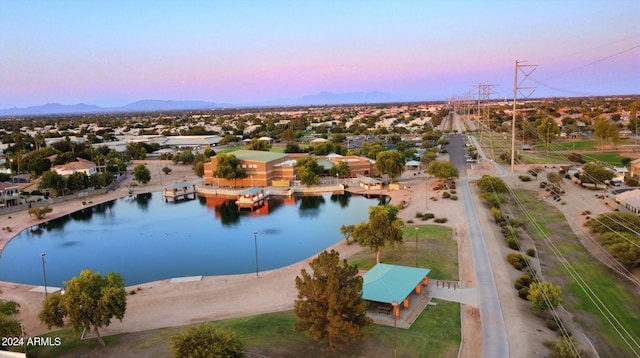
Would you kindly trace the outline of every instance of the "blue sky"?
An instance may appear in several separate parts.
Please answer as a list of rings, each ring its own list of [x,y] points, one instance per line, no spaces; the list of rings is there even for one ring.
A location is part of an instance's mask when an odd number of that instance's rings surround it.
[[[638,27],[640,0],[580,1],[563,0],[555,1],[367,1],[363,0],[327,1],[116,1],[68,1],[0,0],[0,109],[49,103],[119,105],[142,99],[204,100],[223,103],[244,103],[296,97],[326,91],[338,93],[375,90],[394,94],[406,100],[437,100],[477,93],[477,83],[496,84],[494,98],[512,97],[515,60],[525,60],[538,66],[524,86],[537,86],[533,96],[572,96],[640,93],[640,31]]]

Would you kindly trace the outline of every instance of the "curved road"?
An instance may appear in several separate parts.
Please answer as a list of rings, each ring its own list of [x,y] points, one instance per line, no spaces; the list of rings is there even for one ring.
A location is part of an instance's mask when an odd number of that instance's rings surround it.
[[[482,357],[491,358],[509,357],[509,343],[496,284],[480,224],[468,182],[476,178],[466,178],[466,164],[465,157],[466,151],[463,145],[465,135],[450,135],[448,150],[451,162],[460,171],[460,187],[465,217],[467,223],[477,283],[477,293],[481,318],[483,343],[482,348]],[[458,115],[454,114],[456,128],[460,127]]]

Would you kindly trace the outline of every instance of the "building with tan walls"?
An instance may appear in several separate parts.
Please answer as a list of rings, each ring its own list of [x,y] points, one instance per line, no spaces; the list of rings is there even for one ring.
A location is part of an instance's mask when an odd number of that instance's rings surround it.
[[[255,187],[274,186],[274,180],[280,183],[297,180],[296,160],[307,155],[303,153],[281,153],[247,150],[240,150],[229,153],[235,156],[239,161],[239,165],[246,171],[247,177],[235,180],[228,180],[215,177],[214,174],[217,168],[217,157],[211,157],[211,161],[204,164],[204,181],[205,185],[225,187]],[[375,162],[367,158],[355,156],[342,156],[333,154],[328,156],[318,157],[318,161],[326,161],[336,165],[343,161],[349,165],[351,176],[356,177],[357,175],[370,176],[379,174],[375,167]]]

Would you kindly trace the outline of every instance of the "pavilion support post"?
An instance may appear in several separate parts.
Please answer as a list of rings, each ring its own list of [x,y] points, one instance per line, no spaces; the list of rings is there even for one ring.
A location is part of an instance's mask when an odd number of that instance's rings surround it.
[[[425,276],[423,280],[423,284],[425,287],[428,286],[428,282],[429,280],[428,276]]]
[[[410,301],[409,297],[406,297],[403,302],[403,306],[406,310],[407,309],[409,308]]]
[[[395,318],[398,319],[400,318],[400,308],[396,301],[395,301],[392,303],[393,307],[393,313]]]
[[[419,284],[416,287],[416,294],[419,295],[421,294],[422,286],[423,285]]]

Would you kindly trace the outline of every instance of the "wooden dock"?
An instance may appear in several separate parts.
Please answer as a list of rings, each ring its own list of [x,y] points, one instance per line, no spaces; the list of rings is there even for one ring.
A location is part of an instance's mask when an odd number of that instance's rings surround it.
[[[237,198],[235,202],[239,211],[244,208],[248,208],[252,211],[265,205],[266,200],[268,200],[269,192],[265,193],[262,188],[256,188],[252,187],[239,192],[237,195]]]
[[[171,187],[165,187],[163,192],[163,196],[166,202],[171,201],[176,202],[182,200],[196,199],[197,193],[196,188],[196,184],[189,182],[182,182],[171,185]]]

